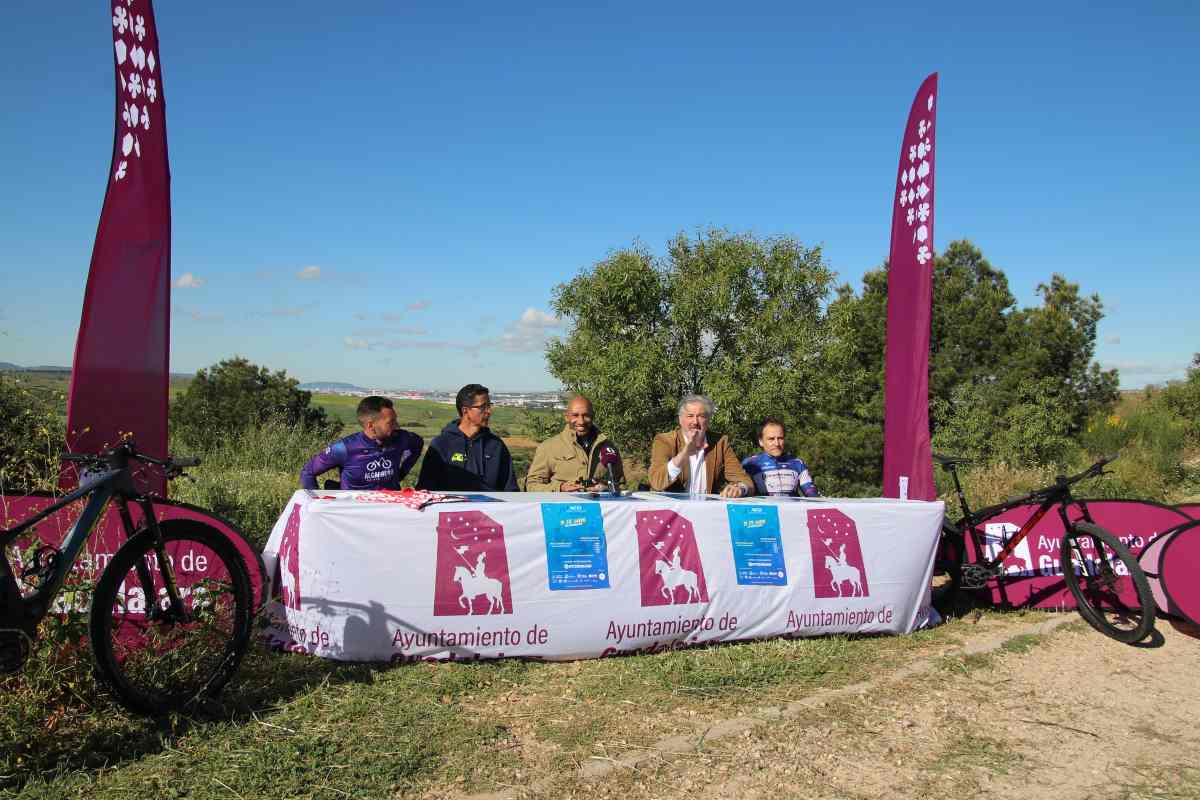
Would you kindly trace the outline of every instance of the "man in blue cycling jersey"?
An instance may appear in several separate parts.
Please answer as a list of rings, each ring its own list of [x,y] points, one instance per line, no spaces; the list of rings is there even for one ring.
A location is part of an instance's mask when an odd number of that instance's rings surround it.
[[[766,417],[758,427],[758,440],[763,452],[745,459],[742,464],[745,471],[753,479],[758,495],[787,496],[802,495],[814,498],[818,493],[805,463],[800,459],[785,452],[785,427],[783,422],[773,417]]]
[[[313,457],[302,469],[300,474],[301,488],[317,489],[317,476],[332,469],[340,468],[340,489],[399,489],[401,481],[420,457],[423,441],[421,437],[398,427],[393,402],[386,397],[368,396],[359,402],[356,413],[363,430],[341,439]]]

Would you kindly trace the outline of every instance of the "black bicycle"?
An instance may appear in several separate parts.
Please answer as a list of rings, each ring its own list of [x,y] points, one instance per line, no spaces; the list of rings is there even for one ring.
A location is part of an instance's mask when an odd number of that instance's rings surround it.
[[[968,460],[934,454],[933,459],[951,473],[963,515],[959,522],[943,522],[938,571],[945,574],[948,582],[935,591],[935,599],[940,605],[959,589],[983,589],[991,579],[1004,579],[1004,562],[1053,507],[1057,506],[1064,528],[1060,559],[1065,582],[1076,601],[1079,614],[1095,629],[1123,643],[1135,643],[1147,637],[1154,628],[1156,607],[1144,570],[1117,536],[1093,523],[1085,502],[1072,497],[1071,486],[1080,481],[1100,475],[1116,455],[1103,458],[1075,476],[1058,476],[1052,485],[977,511],[970,510],[955,468]],[[1024,504],[1038,502],[1038,509],[1014,534],[1007,538],[995,556],[988,559],[979,525],[1000,513]],[[1072,520],[1067,514],[1068,507],[1078,508],[1082,519]],[[973,545],[974,559],[967,561],[967,536]]]
[[[186,707],[200,698],[215,695],[235,673],[248,647],[252,630],[253,597],[249,572],[235,544],[217,529],[195,520],[156,520],[151,495],[137,489],[132,468],[136,462],[161,467],[168,480],[182,476],[184,468],[199,465],[199,459],[156,459],[139,452],[132,443],[125,443],[101,455],[65,454],[63,459],[80,464],[84,478],[76,489],[12,529],[0,529],[4,558],[0,558],[0,672],[18,672],[29,657],[42,618],[66,607],[60,592],[110,500],[115,500],[126,538],[114,555],[96,558],[107,562],[91,594],[88,636],[98,676],[124,706],[151,715]],[[34,534],[34,526],[70,504],[86,498],[86,504],[59,547],[40,547],[13,569],[9,548],[24,534]],[[140,521],[135,525],[131,505],[140,509]]]

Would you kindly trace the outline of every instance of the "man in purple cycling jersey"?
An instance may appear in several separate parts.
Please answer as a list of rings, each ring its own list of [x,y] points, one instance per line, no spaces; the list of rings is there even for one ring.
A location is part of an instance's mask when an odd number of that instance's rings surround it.
[[[399,489],[401,481],[420,457],[423,445],[422,437],[398,427],[393,403],[390,399],[379,396],[364,397],[357,407],[357,417],[364,430],[339,440],[311,459],[300,472],[301,488],[317,489],[317,476],[332,469],[340,468],[340,489]]]

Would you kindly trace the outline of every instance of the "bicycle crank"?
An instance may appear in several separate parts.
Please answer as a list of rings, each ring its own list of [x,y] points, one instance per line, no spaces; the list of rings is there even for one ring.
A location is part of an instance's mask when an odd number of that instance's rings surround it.
[[[999,566],[991,567],[975,564],[964,564],[961,568],[961,586],[966,589],[986,589],[988,581],[1000,577],[1003,573],[1003,568]]]
[[[30,654],[32,643],[30,638],[26,632],[18,628],[0,628],[0,674],[12,674],[20,671]]]

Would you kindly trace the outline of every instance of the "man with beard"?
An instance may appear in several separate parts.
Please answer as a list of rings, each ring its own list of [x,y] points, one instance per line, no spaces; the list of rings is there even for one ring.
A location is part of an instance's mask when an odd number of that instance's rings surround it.
[[[609,460],[615,459],[613,466],[614,477],[619,484],[623,480],[622,466],[615,447],[607,437],[593,425],[594,410],[591,401],[582,395],[576,395],[570,399],[564,412],[565,426],[560,434],[539,444],[528,473],[525,490],[533,492],[555,492],[606,491],[607,470],[602,459],[602,454]]]
[[[301,488],[317,489],[317,476],[333,469],[339,469],[339,488],[360,490],[399,489],[401,480],[406,476],[420,456],[423,445],[422,437],[398,427],[393,401],[385,397],[369,396],[360,401],[356,412],[362,431],[343,438],[316,455],[302,468],[300,475]]]
[[[750,493],[753,485],[730,446],[726,436],[708,432],[708,427],[714,408],[712,401],[704,395],[687,395],[681,401],[678,409],[679,429],[655,436],[652,446],[650,476],[650,485],[654,490],[684,492],[695,495],[717,493],[726,498],[744,497]]]

